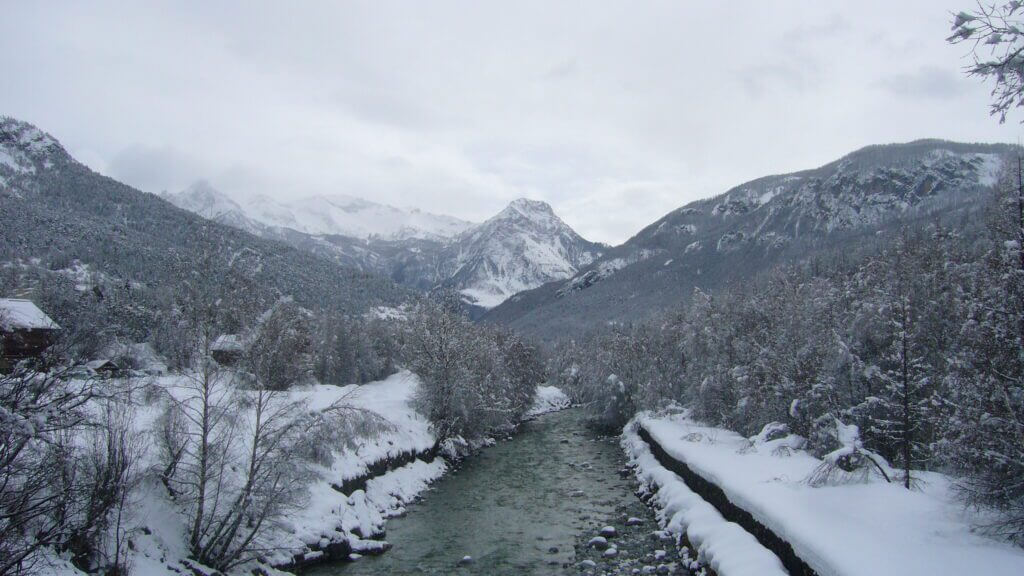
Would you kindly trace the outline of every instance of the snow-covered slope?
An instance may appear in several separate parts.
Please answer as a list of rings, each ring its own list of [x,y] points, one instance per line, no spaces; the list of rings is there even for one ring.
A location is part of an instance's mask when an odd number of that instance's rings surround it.
[[[254,302],[272,301],[282,294],[289,294],[303,305],[333,307],[351,312],[379,305],[397,305],[412,294],[380,276],[343,268],[303,251],[252,236],[228,226],[212,225],[198,217],[175,208],[164,201],[94,172],[70,156],[57,139],[29,123],[0,116],[0,261],[0,267],[10,262],[37,262],[42,269],[60,270],[73,263],[87,268],[94,274],[117,278],[141,289],[136,304],[143,309],[155,300],[145,290],[171,285],[180,279],[180,270],[231,260],[252,274],[252,286],[246,296]]]
[[[265,228],[260,223],[250,218],[240,204],[214,188],[206,180],[200,180],[178,193],[166,193],[161,196],[176,206],[217,222],[245,230],[258,235]]]
[[[181,192],[164,195],[165,199],[182,208],[227,224],[251,230],[259,226],[288,229],[311,235],[339,235],[362,239],[376,238],[385,240],[420,239],[444,239],[453,237],[470,228],[474,224],[450,216],[433,214],[414,209],[403,209],[345,195],[311,196],[288,200],[278,200],[262,195],[233,198],[215,190],[206,181],[199,181]]]
[[[446,284],[460,291],[468,303],[485,308],[494,307],[515,293],[536,287],[548,282],[572,277],[579,268],[588,264],[601,255],[602,247],[584,239],[561,220],[547,203],[519,198],[511,203],[497,215],[460,236],[448,249],[448,259],[455,267]]]
[[[55,160],[66,161],[71,159],[55,138],[30,124],[10,117],[0,116],[0,186],[4,186],[18,177],[35,175],[37,171],[52,168]]]
[[[853,255],[885,240],[901,226],[917,226],[939,221],[963,234],[973,234],[984,219],[978,212],[985,204],[1007,158],[1019,152],[1018,146],[971,144],[922,139],[916,142],[866,147],[816,169],[760,178],[736,187],[716,197],[687,204],[663,216],[622,245],[611,249],[560,285],[550,285],[517,295],[489,313],[487,319],[545,339],[584,331],[598,324],[651,318],[690,299],[694,288],[713,290],[731,283],[743,283],[772,266],[814,258],[832,259],[836,254]]]

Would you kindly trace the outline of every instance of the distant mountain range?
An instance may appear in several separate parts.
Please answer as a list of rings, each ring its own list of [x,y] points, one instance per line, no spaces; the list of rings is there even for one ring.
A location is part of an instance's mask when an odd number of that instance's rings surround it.
[[[965,234],[978,233],[984,224],[979,211],[998,178],[1008,156],[1020,153],[1020,148],[1007,145],[964,144],[937,140],[923,140],[910,143],[867,147],[817,169],[758,179],[736,187],[719,196],[687,204],[649,225],[625,243],[609,250],[567,280],[552,282],[510,298],[484,316],[483,321],[507,325],[526,334],[554,340],[604,323],[656,318],[690,299],[695,288],[711,292],[733,282],[744,282],[775,265],[815,258],[850,258],[890,239],[899,225],[941,221]]]
[[[263,195],[234,199],[216,190],[207,181],[198,181],[182,192],[162,194],[164,198],[179,207],[208,218],[241,228],[257,231],[265,227],[284,228],[311,235],[341,235],[361,239],[401,240],[408,239],[441,239],[450,238],[472,227],[472,223],[448,216],[431,214],[414,209],[407,210],[348,196],[310,196],[284,201],[274,199]]]
[[[222,269],[229,267],[247,278],[246,300],[261,311],[283,296],[290,296],[304,306],[356,313],[380,306],[397,306],[412,299],[414,293],[373,272],[344,267],[311,253],[211,221],[178,208],[152,194],[145,193],[94,172],[70,156],[57,140],[31,124],[0,116],[0,268],[7,272],[29,266],[54,272],[82,266],[133,287],[152,299],[169,298],[190,275],[202,274],[205,265]]]
[[[777,265],[818,259],[853,258],[889,241],[900,227],[938,221],[965,235],[980,233],[985,221],[980,212],[1009,157],[1022,152],[1019,147],[928,140],[863,148],[820,168],[754,180],[714,198],[693,202],[669,213],[620,246],[610,247],[584,240],[542,202],[519,198],[484,223],[474,224],[446,216],[396,208],[348,197],[316,197],[286,202],[264,199],[241,201],[225,196],[203,181],[161,200],[94,173],[70,157],[56,140],[29,124],[4,117],[0,122],[0,262],[36,261],[55,270],[79,260],[110,276],[164,289],[175,286],[179,272],[211,251],[229,259],[243,253],[254,262],[254,291],[262,301],[290,294],[298,300],[353,310],[405,301],[416,291],[449,288],[460,291],[468,307],[483,321],[506,325],[524,334],[550,340],[573,336],[601,324],[656,319],[688,300],[696,288],[711,292],[733,283],[744,283]]]
[[[453,217],[397,208],[347,196],[317,196],[285,201],[262,198],[237,201],[201,181],[180,192],[162,195],[165,199],[182,208],[211,219],[268,238],[278,239],[360,269],[379,272],[399,283],[424,291],[440,287],[458,290],[469,308],[477,311],[494,307],[515,293],[569,277],[599,256],[608,247],[585,240],[555,215],[546,202],[518,199],[488,221],[476,225]]]

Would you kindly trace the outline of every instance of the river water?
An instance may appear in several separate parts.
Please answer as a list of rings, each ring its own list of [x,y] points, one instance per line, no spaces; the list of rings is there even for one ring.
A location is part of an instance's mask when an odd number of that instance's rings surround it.
[[[524,425],[514,438],[483,450],[467,460],[463,466],[436,482],[420,501],[409,506],[407,515],[387,521],[387,539],[394,547],[381,556],[363,558],[355,562],[320,566],[306,573],[321,576],[432,574],[529,575],[579,573],[578,563],[588,557],[597,561],[599,571],[602,567],[601,552],[587,548],[586,542],[605,525],[614,525],[619,531],[618,543],[620,554],[613,567],[620,570],[651,556],[653,549],[665,544],[650,540],[650,533],[657,528],[650,513],[634,495],[635,482],[630,475],[619,474],[626,462],[616,439],[597,436],[586,427],[581,409],[573,409],[545,415]],[[638,517],[642,524],[626,527],[627,517]],[[458,564],[465,555],[473,558],[472,563]]]

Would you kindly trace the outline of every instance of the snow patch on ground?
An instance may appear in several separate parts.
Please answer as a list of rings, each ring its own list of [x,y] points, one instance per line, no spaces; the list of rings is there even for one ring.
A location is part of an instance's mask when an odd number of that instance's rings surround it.
[[[538,386],[536,395],[533,406],[527,413],[527,417],[530,417],[567,408],[571,405],[571,399],[560,389],[553,386]]]
[[[976,156],[981,162],[977,172],[978,176],[978,183],[984,186],[995,186],[1003,170],[1003,158],[996,154],[977,154]]]
[[[518,292],[512,288],[497,286],[492,286],[491,290],[476,288],[469,288],[461,290],[460,293],[465,297],[465,301],[474,305],[489,309],[496,307],[506,300],[512,295]]]
[[[412,397],[419,382],[417,376],[407,371],[402,371],[382,381],[361,385],[353,385],[342,387],[320,385],[295,393],[306,395],[312,409],[322,409],[340,400],[352,406],[368,410],[382,416],[393,428],[376,437],[357,439],[355,449],[347,449],[335,454],[335,461],[330,474],[330,481],[338,482],[362,476],[374,462],[395,457],[407,452],[423,452],[433,448],[435,441],[428,420],[412,408]]]
[[[683,462],[695,473],[720,487],[731,502],[750,513],[754,518],[791,544],[797,555],[822,576],[852,576],[897,573],[904,575],[966,574],[980,569],[987,575],[1024,575],[1024,550],[980,536],[971,529],[980,518],[957,501],[951,489],[951,479],[938,473],[918,472],[924,486],[916,492],[883,481],[812,488],[805,481],[821,461],[784,439],[767,442],[746,439],[732,431],[704,426],[681,415],[658,417],[642,414],[636,419],[671,456]],[[644,470],[653,466],[628,433],[622,442]],[[664,472],[643,472],[649,476],[663,480]],[[788,450],[779,450],[779,442],[785,442]]]

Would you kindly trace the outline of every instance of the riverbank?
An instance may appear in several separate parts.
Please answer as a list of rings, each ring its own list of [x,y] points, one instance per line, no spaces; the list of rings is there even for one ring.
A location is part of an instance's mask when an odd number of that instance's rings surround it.
[[[341,561],[384,552],[390,545],[384,540],[386,519],[405,513],[405,507],[450,469],[448,463],[436,454],[436,441],[428,421],[413,408],[413,395],[420,381],[413,373],[403,371],[381,381],[360,385],[333,386],[317,384],[292,388],[277,398],[278,405],[289,406],[290,417],[319,419],[333,418],[328,437],[310,439],[309,449],[320,455],[302,454],[305,474],[296,506],[271,524],[258,536],[259,560],[239,567],[236,572],[248,574],[254,567],[268,574],[280,574],[329,561]],[[188,519],[160,480],[164,455],[160,437],[169,398],[183,398],[194,393],[195,378],[187,374],[168,374],[132,384],[144,392],[136,402],[131,426],[145,441],[137,464],[144,473],[131,494],[121,523],[123,540],[129,542],[126,560],[136,573],[152,576],[168,576],[181,573],[206,574],[214,572],[188,559]],[[556,389],[544,389],[531,413],[538,414],[563,407],[564,394]],[[67,559],[51,553],[46,559],[48,572],[64,576],[83,576]],[[243,451],[248,440],[242,425],[232,446]],[[237,416],[245,420],[251,407],[240,399]],[[109,386],[123,386],[128,383],[110,379]],[[242,463],[245,454],[230,454]]]
[[[416,500],[434,482],[450,471],[449,463],[438,454],[437,442],[426,419],[413,408],[412,399],[420,380],[411,372],[400,372],[384,381],[344,388],[335,392],[318,387],[309,392],[313,407],[325,407],[338,400],[338,394],[351,406],[371,411],[385,419],[390,429],[378,435],[360,438],[336,456],[335,463],[322,477],[330,482],[329,491],[322,480],[311,486],[312,501],[317,502],[289,520],[303,547],[288,560],[274,562],[276,568],[290,570],[303,569],[329,562],[359,559],[363,556],[384,553],[392,547],[385,539],[387,520],[405,513],[406,505]],[[569,407],[569,398],[556,387],[541,386],[528,416],[535,417]]]
[[[970,572],[983,567],[986,574],[1013,575],[1024,573],[1024,550],[977,534],[972,526],[984,520],[977,512],[967,510],[956,500],[949,477],[921,471],[922,486],[913,492],[882,480],[814,487],[805,481],[822,463],[799,448],[795,438],[744,438],[728,430],[704,426],[680,414],[656,417],[642,413],[628,425],[621,443],[636,467],[638,477],[649,486],[660,509],[659,518],[665,528],[690,539],[700,555],[721,576],[783,574],[782,561],[790,561],[784,550],[776,556],[754,537],[757,527],[744,529],[722,517],[734,515],[730,505],[791,547],[793,556],[820,576],[894,574],[927,576]],[[717,502],[716,489],[726,502]],[[807,573],[791,567],[790,573]]]

